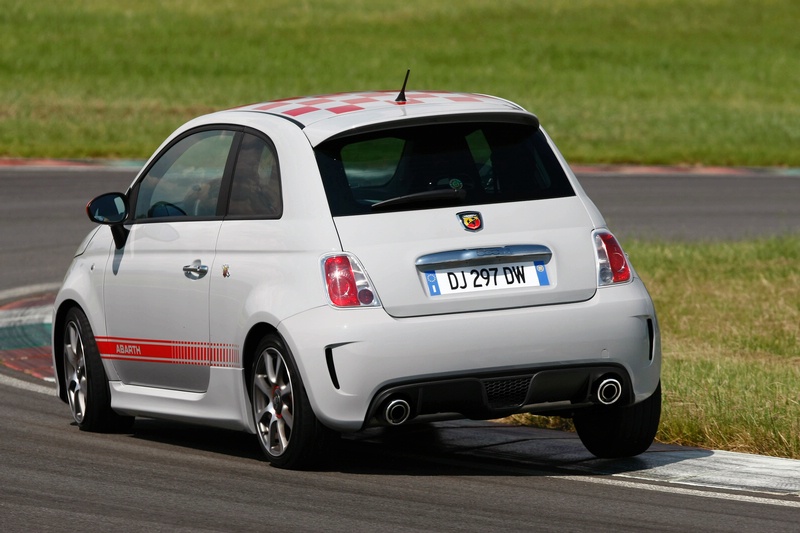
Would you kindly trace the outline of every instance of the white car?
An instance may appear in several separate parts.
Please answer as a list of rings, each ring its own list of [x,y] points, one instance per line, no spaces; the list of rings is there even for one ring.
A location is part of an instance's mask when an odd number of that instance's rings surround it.
[[[493,419],[524,412],[571,417],[587,450],[600,457],[632,456],[647,450],[655,437],[661,410],[659,329],[652,301],[613,234],[534,115],[508,100],[478,94],[408,91],[370,92],[295,98],[245,106],[196,118],[179,128],[160,146],[126,192],[101,195],[87,205],[88,216],[99,225],[79,247],[56,300],[53,325],[53,358],[59,396],[68,403],[77,426],[88,431],[129,430],[135,416],[161,418],[242,430],[255,434],[271,464],[300,469],[323,455],[332,435],[377,426],[456,418]]]

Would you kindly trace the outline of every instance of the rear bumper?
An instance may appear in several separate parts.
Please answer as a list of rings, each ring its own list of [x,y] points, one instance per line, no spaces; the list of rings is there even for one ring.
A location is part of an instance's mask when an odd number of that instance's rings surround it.
[[[634,402],[629,374],[622,366],[596,363],[571,366],[535,367],[508,373],[476,375],[413,382],[385,387],[373,399],[367,417],[367,424],[384,425],[397,423],[391,413],[392,402],[403,401],[408,405],[409,419],[424,419],[459,418],[486,419],[499,418],[521,412],[530,412],[540,414],[557,414],[603,403],[598,399],[602,396],[607,404],[630,405]],[[612,399],[599,393],[599,384],[605,384],[614,379],[615,395]]]
[[[422,387],[437,394],[428,397],[442,399],[441,412],[451,411],[479,419],[510,412],[545,410],[564,407],[560,394],[576,407],[583,404],[580,394],[566,390],[578,379],[562,373],[557,380],[533,377],[540,372],[585,369],[616,368],[625,383],[626,402],[631,403],[643,400],[652,394],[660,379],[661,351],[658,324],[652,303],[642,283],[637,279],[630,284],[599,289],[592,300],[572,304],[396,319],[381,309],[339,309],[319,307],[289,318],[279,325],[279,330],[295,357],[314,412],[325,425],[341,431],[357,431],[369,423],[379,404],[395,392],[412,393]],[[559,379],[565,383],[563,395],[554,390],[540,397],[541,387],[527,389],[521,408],[508,405],[492,407],[486,395],[474,384],[498,378],[525,379],[556,384],[546,389],[559,389]],[[486,411],[473,397],[480,393]]]

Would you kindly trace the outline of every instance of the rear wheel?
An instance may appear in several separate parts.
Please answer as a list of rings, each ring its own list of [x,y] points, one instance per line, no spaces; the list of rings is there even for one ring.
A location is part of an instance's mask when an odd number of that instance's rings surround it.
[[[310,466],[320,460],[331,439],[332,433],[317,420],[312,410],[302,382],[290,353],[280,337],[273,335],[266,335],[259,344],[252,370],[250,388],[253,413],[260,446],[271,464],[280,468],[298,469]]]
[[[642,453],[648,449],[653,441],[659,425],[661,408],[661,387],[660,382],[653,394],[643,402],[627,407],[590,410],[575,416],[573,421],[578,434],[585,447],[594,455],[601,458],[617,458],[634,456]]]
[[[135,418],[119,415],[110,408],[110,396],[107,377],[104,370],[97,345],[88,320],[83,312],[77,308],[72,308],[67,312],[64,331],[63,350],[63,362],[64,378],[69,406],[73,417],[80,429],[98,432],[121,431],[129,429]]]

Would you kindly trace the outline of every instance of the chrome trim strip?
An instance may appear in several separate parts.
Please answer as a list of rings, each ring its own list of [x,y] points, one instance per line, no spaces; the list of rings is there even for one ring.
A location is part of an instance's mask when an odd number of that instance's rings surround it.
[[[415,263],[417,269],[424,272],[433,270],[455,268],[467,266],[538,260],[548,263],[552,256],[552,252],[548,247],[541,245],[511,245],[498,247],[455,250],[430,254],[419,257]]]

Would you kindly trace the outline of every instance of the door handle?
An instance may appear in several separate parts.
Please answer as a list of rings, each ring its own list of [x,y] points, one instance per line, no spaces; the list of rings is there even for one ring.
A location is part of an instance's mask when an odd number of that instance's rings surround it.
[[[190,265],[185,265],[182,269],[186,276],[192,279],[198,279],[204,277],[208,272],[208,267],[201,264],[200,260],[196,260]]]

